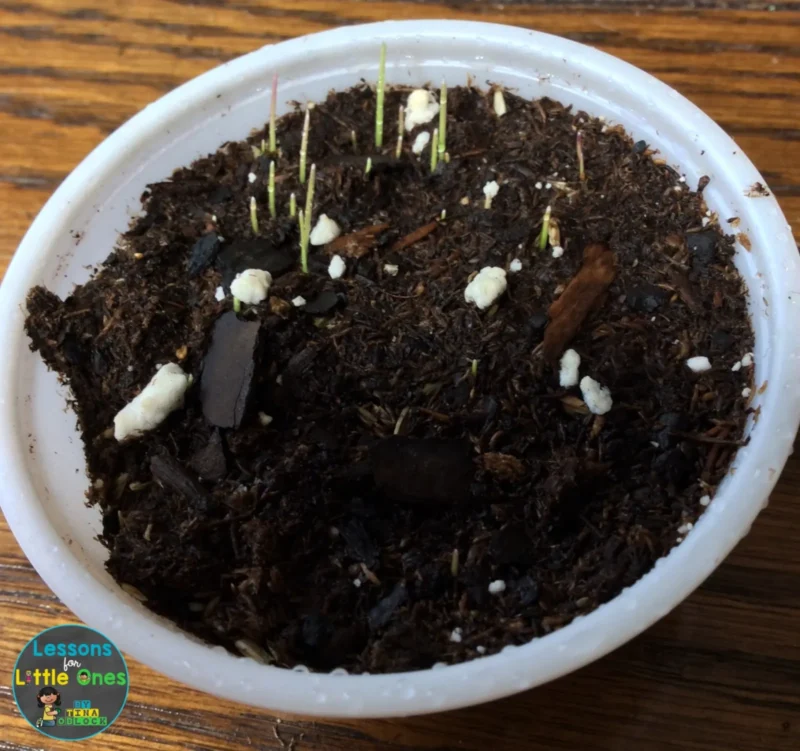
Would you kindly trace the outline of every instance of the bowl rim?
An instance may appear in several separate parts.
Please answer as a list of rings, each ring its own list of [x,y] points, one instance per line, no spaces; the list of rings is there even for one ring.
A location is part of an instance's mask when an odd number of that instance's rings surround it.
[[[6,448],[0,459],[0,477],[3,481],[2,507],[12,531],[37,572],[64,603],[87,624],[101,628],[110,619],[122,616],[128,627],[113,634],[118,646],[131,656],[174,679],[228,699],[274,710],[329,717],[378,717],[403,716],[453,709],[503,697],[557,678],[603,656],[649,627],[689,595],[714,569],[743,536],[766,501],[791,449],[792,439],[778,441],[770,434],[775,425],[793,434],[800,423],[800,399],[787,396],[787,385],[800,381],[800,358],[779,356],[771,349],[770,389],[764,398],[764,418],[737,473],[757,478],[745,487],[752,502],[735,504],[713,502],[690,536],[635,584],[604,605],[555,632],[491,656],[437,669],[375,675],[308,674],[258,664],[204,644],[144,614],[92,577],[82,577],[82,565],[49,522],[27,474],[22,443],[18,437],[16,357],[0,358],[0,440]],[[673,89],[643,71],[608,54],[556,36],[510,26],[467,21],[429,20],[383,22],[335,29],[261,48],[206,72],[147,106],[101,143],[62,183],[32,224],[14,256],[0,290],[0,351],[15,352],[26,344],[22,323],[25,294],[34,281],[57,234],[64,232],[82,193],[129,157],[136,144],[158,130],[163,119],[196,104],[228,83],[251,73],[254,64],[280,66],[282,59],[370,39],[402,40],[421,37],[445,45],[451,40],[485,39],[575,61],[576,69],[604,69],[618,78],[647,89],[652,97],[669,97],[671,110],[704,131],[709,148],[736,154],[738,147],[711,119]],[[790,295],[800,296],[800,269],[777,280],[772,311],[786,332],[800,330],[800,307]],[[726,177],[744,185],[764,180],[740,149]],[[774,197],[761,199],[757,211],[768,229],[787,225]],[[707,517],[724,517],[733,535],[700,534]],[[773,241],[771,251],[778,261],[797,253],[790,232],[787,241]],[[745,486],[733,477],[725,492],[730,497]],[[760,473],[764,455],[775,472]],[[61,557],[47,554],[53,548],[61,550]],[[75,580],[83,582],[77,598]]]

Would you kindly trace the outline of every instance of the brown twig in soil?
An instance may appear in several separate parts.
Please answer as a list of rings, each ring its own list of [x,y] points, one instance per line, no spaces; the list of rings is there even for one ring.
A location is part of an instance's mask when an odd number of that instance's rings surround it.
[[[451,418],[443,413],[432,410],[425,408],[421,407],[417,409],[421,413],[425,414],[438,422],[443,423],[447,423],[451,422]]]
[[[376,237],[391,226],[387,223],[369,226],[339,237],[324,247],[324,252],[331,254],[338,254],[350,258],[360,258],[368,253],[375,244]]]
[[[671,432],[672,435],[696,442],[727,446],[742,447],[747,445],[747,440],[735,439],[728,439],[709,436],[705,435],[680,432]]]
[[[402,250],[418,242],[426,237],[436,229],[439,223],[436,221],[432,221],[407,235],[397,240],[390,248],[391,252]]]
[[[85,308],[79,310],[68,313],[63,316],[63,319],[67,319],[82,315],[88,313],[92,312],[92,308]]]
[[[116,324],[119,320],[120,316],[122,312],[122,307],[118,307],[111,316],[101,331],[100,331],[95,339],[95,343],[96,342],[105,337],[108,333]]]
[[[616,274],[616,261],[614,253],[604,244],[594,243],[587,246],[584,253],[583,265],[559,298],[552,303],[548,312],[551,320],[545,331],[543,343],[543,353],[546,360],[551,363],[556,362],[569,342],[575,335],[590,312],[603,302],[607,291]]]
[[[687,277],[682,270],[671,269],[669,275],[672,282],[680,297],[690,310],[694,312],[698,312],[702,309],[692,294],[691,285]]]
[[[452,160],[462,159],[468,157],[479,156],[486,153],[486,149],[474,149],[469,151],[458,154],[451,157]]]

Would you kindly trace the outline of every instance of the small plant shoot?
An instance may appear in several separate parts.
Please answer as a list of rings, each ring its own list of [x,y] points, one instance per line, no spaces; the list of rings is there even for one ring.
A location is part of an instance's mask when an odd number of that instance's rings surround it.
[[[275,162],[272,160],[269,167],[268,192],[268,203],[270,215],[273,219],[276,218],[275,182]]]
[[[576,138],[576,147],[579,170],[579,176],[581,181],[585,181],[586,179],[584,164],[583,141],[583,131],[578,130]]]
[[[538,246],[541,251],[546,249],[549,237],[549,228],[551,213],[551,206],[548,204],[543,217],[543,223],[538,242]]]
[[[270,107],[269,136],[269,154],[275,154],[277,150],[276,127],[276,122],[278,79],[277,71],[273,76],[272,83]]]
[[[303,128],[301,136],[301,143],[299,163],[299,180],[301,184],[305,184],[306,180],[306,169],[310,123],[310,107],[307,106],[305,113]]]
[[[375,146],[380,149],[383,144],[384,110],[385,82],[386,52],[386,43],[382,43],[380,53],[378,78],[376,96],[375,140]]]
[[[438,138],[438,158],[443,160],[446,150],[446,133],[447,111],[447,84],[443,81],[441,86],[440,99]]]
[[[255,197],[250,197],[250,217],[251,227],[254,234],[257,235],[259,234],[259,227],[257,209],[257,205]]]

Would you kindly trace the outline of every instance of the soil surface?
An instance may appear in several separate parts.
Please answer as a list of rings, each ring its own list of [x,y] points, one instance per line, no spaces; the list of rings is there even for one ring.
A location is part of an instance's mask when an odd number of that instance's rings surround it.
[[[704,178],[695,193],[646,143],[550,100],[527,101],[506,93],[507,115],[496,117],[490,94],[464,87],[449,91],[446,147],[451,158],[430,174],[430,148],[412,155],[414,137],[438,121],[406,134],[401,159],[394,158],[398,108],[408,91],[386,92],[385,149],[373,149],[374,92],[366,87],[332,95],[312,110],[308,160],[317,164],[314,225],[322,212],[339,223],[343,236],[326,247],[311,247],[309,275],[300,272],[298,223],[289,217],[289,194],[306,203],[297,168],[303,116],[299,110],[278,122],[277,219],[269,219],[267,196],[269,156],[256,154],[265,132],[231,145],[150,187],[142,198],[145,210],[93,278],[63,301],[41,287],[29,293],[27,329],[34,349],[70,384],[86,450],[91,502],[101,506],[109,572],[133,595],[203,639],[278,665],[371,672],[400,671],[465,660],[548,633],[597,607],[640,578],[684,536],[729,468],[747,416],[752,367],[733,368],[753,346],[742,282],[732,262],[733,244],[703,202]],[[181,407],[154,430],[120,444],[113,436],[113,417],[170,361],[195,378]],[[614,404],[604,416],[590,413],[579,386],[561,387],[558,361],[568,347],[580,354],[580,377],[590,376],[609,390]],[[275,276],[268,299],[234,314],[228,284],[246,268],[264,268]],[[484,311],[464,299],[468,280],[487,265],[508,270],[506,292]],[[560,258],[538,244],[547,205],[564,251]],[[344,276],[331,280],[327,266],[335,252],[347,262]],[[490,209],[484,208],[483,186],[493,179],[500,185]],[[258,201],[259,235],[250,228],[250,196]],[[581,130],[586,179],[580,179],[576,131]],[[696,373],[685,362],[704,355],[712,368]]]

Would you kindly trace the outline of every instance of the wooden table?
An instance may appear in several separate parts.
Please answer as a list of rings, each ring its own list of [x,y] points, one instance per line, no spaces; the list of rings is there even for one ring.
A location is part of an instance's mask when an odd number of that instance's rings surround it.
[[[568,0],[432,3],[428,2],[328,0],[173,0],[0,0],[0,260],[3,269],[33,217],[66,174],[108,133],[148,103],[195,75],[264,43],[344,24],[394,18],[450,18],[495,21],[544,30],[597,46],[655,74],[693,100],[732,134],[767,178],[792,224],[800,231],[800,3],[790,0],[772,2],[659,0],[657,11],[631,0],[596,0],[580,6]],[[773,751],[800,749],[800,460],[791,458],[769,506],[744,542],[695,595],[648,632],[606,658],[553,684],[487,706],[416,719],[360,722],[310,722],[249,709],[180,685],[131,660],[131,691],[127,707],[113,728],[85,744],[92,749],[141,749],[146,743],[157,749],[281,749],[295,740],[297,750],[310,749],[501,749]],[[69,747],[36,734],[18,714],[8,682],[17,652],[38,630],[75,619],[32,570],[4,523],[0,520],[0,751]]]

